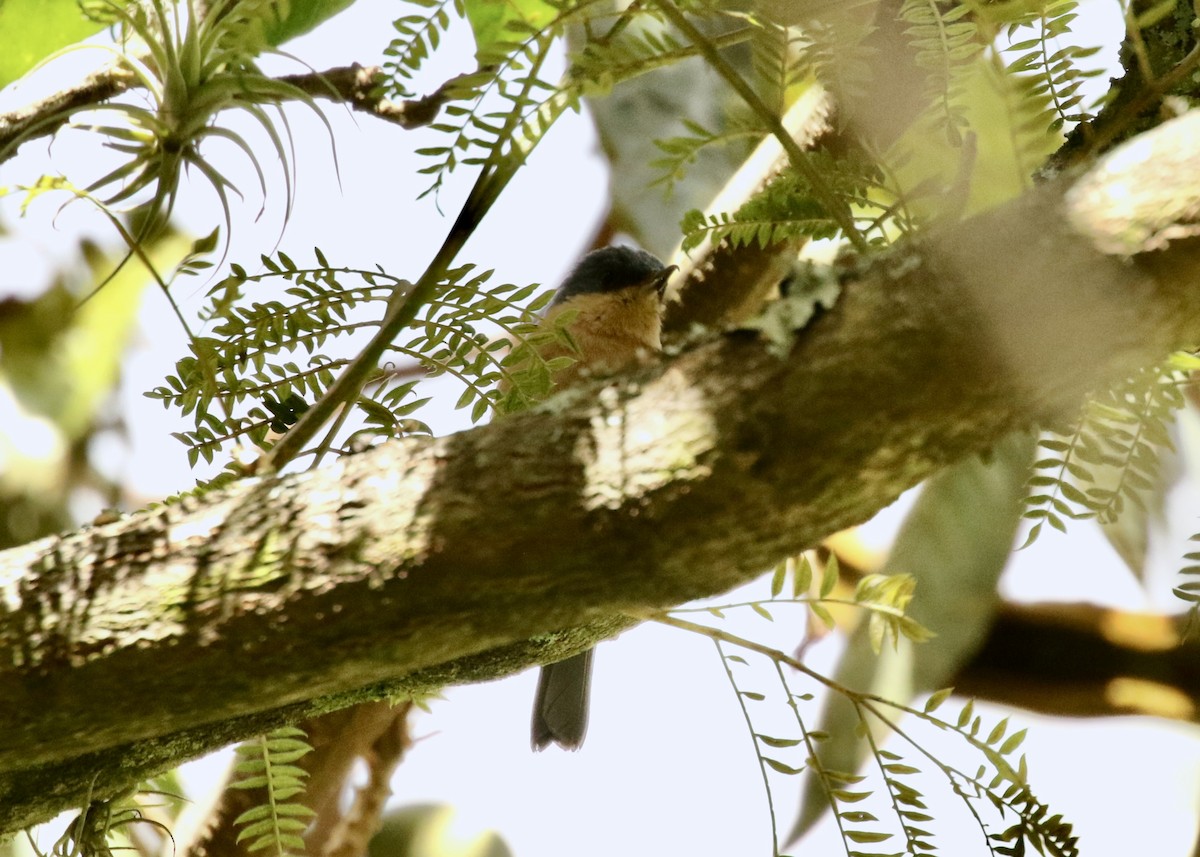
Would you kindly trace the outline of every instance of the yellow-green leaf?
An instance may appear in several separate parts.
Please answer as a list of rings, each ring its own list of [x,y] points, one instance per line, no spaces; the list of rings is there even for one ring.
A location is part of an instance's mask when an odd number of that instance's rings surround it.
[[[925,713],[931,713],[937,709],[953,692],[953,687],[948,687],[939,690],[930,695],[924,707]]]
[[[503,45],[513,42],[518,36],[509,28],[515,23],[521,23],[538,29],[551,21],[557,13],[552,5],[542,0],[466,0],[464,7],[476,41],[477,57],[481,59],[494,56],[498,51],[504,51]]]
[[[101,23],[88,18],[81,11],[77,0],[4,0],[0,5],[0,46],[0,86],[7,86],[54,52],[97,33],[102,27]]]

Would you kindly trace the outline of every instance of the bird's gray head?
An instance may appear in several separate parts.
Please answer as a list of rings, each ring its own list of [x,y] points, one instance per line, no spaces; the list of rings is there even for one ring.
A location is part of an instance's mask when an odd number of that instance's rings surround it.
[[[660,298],[670,275],[677,269],[673,266],[667,266],[655,256],[642,250],[624,246],[610,246],[591,252],[582,259],[558,289],[551,305],[562,303],[580,295],[616,292],[628,288],[642,286],[655,288]]]

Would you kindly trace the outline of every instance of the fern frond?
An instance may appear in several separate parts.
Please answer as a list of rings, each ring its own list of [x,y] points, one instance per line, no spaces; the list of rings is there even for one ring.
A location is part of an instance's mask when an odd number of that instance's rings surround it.
[[[1026,729],[1010,731],[1007,716],[996,723],[983,735],[983,717],[974,713],[974,703],[968,700],[953,723],[934,714],[950,693],[949,689],[932,694],[922,710],[870,696],[856,694],[853,700],[859,713],[868,713],[919,755],[927,759],[970,813],[992,853],[1011,855],[1025,854],[1027,845],[1033,846],[1039,853],[1059,857],[1079,857],[1078,840],[1071,825],[1059,815],[1049,816],[1048,807],[1037,799],[1029,785],[1025,756],[1015,756],[1026,736]],[[872,748],[891,792],[905,809],[898,812],[907,836],[925,853],[933,851],[929,832],[912,824],[932,820],[923,810],[920,793],[900,778],[920,773],[916,767],[902,763],[898,754],[880,755],[872,741]],[[887,709],[902,713],[941,732],[952,733],[982,760],[973,773],[946,762],[931,752],[915,734],[892,720]],[[993,833],[978,809],[988,806],[1011,824],[999,833]]]
[[[430,158],[432,163],[418,171],[433,176],[432,183],[420,196],[437,195],[448,175],[461,165],[472,165],[493,170],[510,169],[521,162],[566,106],[578,106],[578,96],[564,97],[563,91],[540,76],[552,44],[567,21],[579,11],[564,5],[550,22],[538,27],[516,20],[509,21],[504,33],[478,52],[479,71],[461,76],[447,93],[450,99],[444,109],[446,121],[432,123],[429,128],[446,136],[446,144],[421,148],[417,154]]]
[[[984,70],[992,87],[999,94],[999,107],[1003,112],[1007,146],[1013,173],[1012,187],[1026,189],[1031,186],[1034,174],[1043,161],[1057,146],[1059,136],[1055,129],[1056,118],[1051,104],[1044,93],[1038,93],[1036,84],[1018,75],[1011,74],[996,60]]]
[[[1036,798],[1029,784],[1025,758],[1017,755],[1027,731],[1011,729],[1007,717],[988,728],[968,701],[952,721],[936,714],[950,694],[949,688],[931,695],[923,708],[915,708],[837,684],[785,653],[714,628],[670,617],[658,617],[662,623],[707,636],[715,643],[755,744],[775,828],[772,779],[777,775],[792,776],[808,770],[824,794],[848,853],[860,853],[860,845],[883,843],[902,835],[908,855],[927,855],[936,852],[923,790],[928,782],[959,799],[991,854],[1022,854],[1027,846],[1056,857],[1078,857],[1078,844],[1071,827]],[[794,686],[806,677],[824,686],[832,694],[848,701],[854,734],[860,738],[871,764],[866,770],[839,770],[824,760],[821,747],[829,736],[808,726],[806,709],[815,696]],[[961,749],[955,753],[977,759],[974,770],[939,755],[929,748],[936,735],[954,734]],[[773,688],[751,688],[750,658],[766,658],[773,667]],[[792,728],[756,726],[786,709]],[[905,746],[904,754],[879,743],[884,734]],[[985,811],[994,811],[1004,826],[998,833],[984,817]],[[771,589],[782,589],[787,575],[776,572]],[[904,757],[913,756],[925,760],[921,768]],[[785,665],[800,673],[800,677],[783,669]]]
[[[422,8],[425,12],[406,14],[392,22],[397,34],[384,51],[385,60],[382,67],[390,86],[389,95],[398,98],[410,98],[415,94],[406,85],[432,53],[436,51],[452,22],[451,11],[458,20],[464,16],[462,0],[412,0],[412,5]]]
[[[295,799],[304,793],[308,772],[294,763],[312,751],[303,731],[294,727],[283,727],[238,746],[234,778],[229,787],[248,790],[262,790],[265,794],[265,802],[241,813],[233,823],[239,830],[236,842],[248,841],[245,848],[250,852],[268,849],[276,857],[298,857],[304,853],[303,833],[315,811]]]
[[[972,811],[992,850],[998,854],[1017,855],[1026,853],[1026,844],[1031,845],[1041,854],[1063,857],[1078,857],[1078,841],[1071,824],[1064,821],[1061,815],[1048,816],[1048,807],[1035,797],[1028,783],[1027,763],[1024,755],[1013,758],[1026,736],[1025,728],[1009,733],[1009,717],[1001,719],[982,738],[983,718],[975,713],[973,701],[966,702],[953,723],[934,714],[949,695],[950,688],[932,694],[922,710],[886,703],[941,730],[954,733],[983,757],[984,761],[973,775],[936,760],[902,732],[897,733],[934,762],[951,783],[956,794],[969,804],[986,801],[1005,818],[1014,818],[1014,823],[1000,833],[987,833],[988,828],[972,806]]]
[[[1117,520],[1127,502],[1145,508],[1144,492],[1152,489],[1158,477],[1161,450],[1174,450],[1166,424],[1184,403],[1180,387],[1186,376],[1170,362],[1141,370],[1116,387],[1090,398],[1077,425],[1071,432],[1046,431],[1039,444],[1046,454],[1034,463],[1035,473],[1028,481],[1032,491],[1023,516],[1034,523],[1023,546],[1029,546],[1038,536],[1044,523],[1065,533],[1065,519],[1096,519],[1105,524]]]
[[[797,27],[785,24],[771,18],[764,9],[753,13],[727,12],[729,16],[746,22],[749,27],[750,64],[755,88],[761,101],[778,117],[782,118],[794,95],[794,89],[809,77],[810,68],[801,60],[810,38]]]
[[[857,100],[864,98],[872,80],[871,61],[876,50],[868,46],[867,37],[873,29],[873,25],[857,21],[851,16],[836,16],[807,22],[802,40],[797,43],[796,74],[811,74],[823,83],[827,89],[843,98]]]
[[[763,247],[792,237],[831,238],[841,229],[841,225],[818,199],[806,176],[789,167],[773,178],[763,190],[732,214],[722,213],[707,216],[695,209],[685,214],[681,227],[684,233],[684,251],[694,248],[707,238],[713,241],[729,240],[735,247],[755,243]],[[871,198],[872,191],[880,189],[880,172],[862,159],[837,159],[825,152],[812,153],[812,164],[821,171],[837,201],[849,209],[857,223],[861,223],[884,241],[887,233],[880,217],[888,212]]]
[[[927,810],[923,794],[909,778],[915,779],[922,774],[921,769],[910,763],[902,756],[880,746],[871,730],[866,729],[863,736],[870,746],[870,756],[883,781],[892,812],[899,821],[905,841],[906,854],[913,855],[933,854],[937,847],[930,841],[934,834],[920,825],[925,825],[934,820]]]
[[[188,449],[189,463],[212,462],[222,449],[240,440],[265,449],[334,383],[337,370],[347,362],[322,353],[333,341],[377,328],[390,300],[405,293],[410,283],[381,271],[332,267],[317,249],[317,267],[301,267],[285,253],[262,257],[263,272],[251,275],[235,264],[229,277],[214,287],[204,317],[210,324],[208,336],[194,338],[190,354],[179,360],[173,374],[146,395],[193,417],[194,428],[174,434]],[[457,407],[470,408],[472,421],[539,396],[537,390],[548,389],[552,366],[537,356],[537,346],[564,334],[559,330],[541,330],[537,314],[553,295],[549,289],[535,295],[538,286],[489,285],[490,274],[465,265],[449,271],[412,325],[412,335],[393,344],[389,349],[409,362],[402,372],[392,365],[379,368],[353,405],[366,426],[351,435],[344,449],[353,449],[378,438],[430,433],[429,427],[413,415],[431,399],[421,395],[424,380],[444,375],[457,379],[463,388]],[[404,380],[404,375],[416,372],[417,380]],[[251,301],[250,286],[260,299]],[[274,285],[271,295],[262,289]]]
[[[1081,62],[1097,54],[1100,47],[1087,47],[1070,43],[1070,24],[1077,16],[1078,0],[1050,0],[1039,12],[1030,12],[1008,26],[1007,33],[1011,39],[1024,28],[1034,30],[1034,36],[1011,43],[1005,50],[1016,55],[1007,64],[1007,72],[1031,77],[1030,94],[1045,99],[1053,118],[1048,128],[1052,131],[1061,131],[1065,125],[1086,121],[1092,118],[1090,112],[1080,108],[1083,97],[1079,90],[1086,79],[1100,75],[1103,70],[1082,68]]]
[[[1190,605],[1188,609],[1189,618],[1188,627],[1188,633],[1194,632],[1199,627],[1200,613],[1200,550],[1192,550],[1185,553],[1183,558],[1188,564],[1180,568],[1177,573],[1184,578],[1183,582],[1173,588],[1173,594],[1181,600]],[[1191,543],[1200,542],[1200,533],[1195,533],[1188,538]]]
[[[565,83],[582,94],[592,96],[607,95],[616,84],[695,55],[696,47],[681,43],[667,27],[657,10],[649,6],[636,8],[631,5],[604,34],[587,38],[573,56]],[[739,32],[727,34],[721,39],[724,45],[750,38],[749,27]],[[603,17],[593,17],[586,20],[585,26],[590,34],[607,20]]]
[[[445,119],[429,126],[444,136],[444,141],[417,151],[432,162],[419,171],[434,177],[422,195],[438,194],[448,175],[465,164],[501,173],[521,165],[563,110],[579,110],[582,97],[606,93],[614,84],[698,54],[697,46],[683,44],[673,35],[654,6],[633,4],[616,14],[597,0],[578,2],[547,2],[554,15],[535,26],[517,19],[508,22],[506,32],[478,56],[479,71],[458,77],[446,93]],[[557,82],[548,81],[541,73],[554,41],[575,23],[589,35],[572,58],[566,74]],[[713,43],[725,46],[751,39],[753,27],[742,27],[716,38]]]
[[[793,706],[796,721],[803,737],[808,754],[805,765],[814,773],[816,781],[824,792],[841,837],[848,849],[854,844],[877,844],[891,839],[895,834],[879,827],[880,818],[862,807],[862,802],[872,798],[874,794],[873,789],[863,786],[866,776],[829,768],[822,761],[818,745],[827,736],[806,728],[797,707]],[[786,680],[777,663],[780,678]]]
[[[985,44],[970,16],[971,4],[952,0],[905,0],[898,15],[907,25],[905,33],[914,52],[914,61],[926,74],[926,93],[931,104],[930,114],[953,146],[962,145],[962,131],[968,124],[963,103],[964,88],[962,71],[982,54]]]
[[[651,162],[649,166],[660,173],[650,184],[663,186],[667,193],[671,193],[675,185],[686,177],[687,170],[706,148],[760,140],[768,131],[758,123],[745,123],[734,121],[722,132],[709,131],[697,122],[685,119],[683,123],[688,134],[665,139],[654,140],[654,145],[664,153],[662,157]]]

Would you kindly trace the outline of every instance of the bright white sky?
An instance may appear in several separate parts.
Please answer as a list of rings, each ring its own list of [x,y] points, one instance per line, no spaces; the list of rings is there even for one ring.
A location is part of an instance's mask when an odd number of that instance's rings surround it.
[[[768,818],[758,766],[723,670],[709,642],[657,627],[643,627],[603,646],[598,656],[591,728],[586,746],[577,754],[529,752],[528,724],[535,672],[491,684],[451,689],[413,727],[420,738],[393,783],[396,803],[447,802],[456,805],[460,830],[497,829],[519,857],[682,854],[704,857],[770,853]],[[414,149],[433,144],[429,131],[408,132],[338,108],[325,109],[337,137],[340,189],[324,128],[306,109],[290,109],[300,180],[294,214],[281,241],[277,205],[253,225],[259,203],[248,165],[230,162],[249,203],[235,214],[235,239],[229,258],[254,269],[258,254],[278,246],[301,263],[318,244],[333,265],[380,266],[403,277],[418,275],[450,224],[428,200],[413,206],[425,178],[414,176]],[[1132,718],[1121,722],[1055,721],[1018,712],[1015,719],[1033,728],[1025,744],[1036,794],[1077,825],[1087,857],[1191,854],[1196,817],[1200,744],[1193,728]],[[587,118],[568,114],[552,132],[461,257],[495,269],[501,281],[554,283],[582,251],[603,212],[607,177]],[[1096,533],[1077,525],[1068,539],[1051,533],[1015,558],[1003,584],[1007,595],[1027,599],[1088,600],[1145,609],[1171,607],[1168,583],[1195,523],[1195,485],[1178,488],[1166,524],[1154,540],[1153,596],[1147,597]],[[159,383],[181,348],[175,321],[159,296],[149,291],[137,341],[128,359],[120,401],[133,432],[129,446],[114,437],[101,440],[103,465],[133,484],[148,501],[192,485],[182,446],[169,436],[181,423],[141,393]],[[53,207],[43,203],[22,223],[16,240],[0,240],[0,296],[24,292],[55,269],[58,243],[80,230],[108,236],[104,222],[77,204],[49,224]],[[359,0],[347,13],[287,49],[313,67],[376,62],[402,6],[391,0]],[[936,826],[941,854],[983,854],[977,835],[956,808],[946,807]],[[179,220],[199,235],[221,219],[214,200],[201,189],[184,197]],[[66,173],[97,158],[93,140],[63,141],[53,148],[54,163]],[[436,83],[468,67],[471,47],[462,40],[431,65],[427,79]],[[35,152],[3,167],[0,184],[32,179],[43,166]],[[1116,2],[1093,0],[1081,20],[1088,30],[1117,21]],[[808,659],[815,668],[832,670],[841,643],[836,636],[812,649]],[[799,854],[837,854],[842,848],[827,824]],[[775,794],[782,829],[789,828],[797,798],[794,788]],[[892,508],[867,533],[885,544],[901,515]],[[460,415],[443,413],[431,422],[440,433],[466,427]],[[460,179],[443,198],[442,209],[452,215],[467,185]],[[191,781],[201,783],[224,759],[190,765]],[[779,616],[781,647],[794,646],[796,631]],[[0,95],[0,110],[29,100],[26,91]],[[1199,453],[1200,432],[1189,422],[1182,441]],[[6,225],[18,220],[13,199],[2,208]],[[197,285],[188,305],[199,307],[202,289]],[[252,123],[236,122],[237,130],[253,135]],[[85,501],[79,517],[95,513]]]

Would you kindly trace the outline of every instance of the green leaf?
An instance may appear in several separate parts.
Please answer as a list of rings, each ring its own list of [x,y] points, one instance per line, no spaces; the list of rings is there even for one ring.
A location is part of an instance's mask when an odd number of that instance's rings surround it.
[[[852,791],[841,789],[832,789],[830,793],[839,801],[845,803],[855,803],[869,798],[873,793],[869,791]]]
[[[956,724],[959,729],[964,728],[971,720],[973,713],[973,700],[968,700],[968,701],[961,710]]]
[[[823,571],[822,579],[819,591],[819,598],[827,598],[832,592],[837,582],[839,574],[839,567],[836,555],[831,553]]]
[[[766,757],[762,757],[764,762],[770,767],[777,772],[790,775],[801,773],[805,769],[802,767],[798,768],[790,766],[777,760]]]
[[[793,597],[799,598],[811,588],[813,576],[813,570],[807,554],[803,554],[801,557],[793,577]]]
[[[1003,743],[999,749],[1000,755],[1008,755],[1018,748],[1025,738],[1027,730],[1023,729],[1009,736],[1007,740]]]
[[[102,24],[85,16],[76,0],[3,0],[0,4],[0,68],[0,87],[6,86],[27,72],[55,51],[94,35],[102,29]]]
[[[948,687],[937,691],[930,695],[924,707],[925,713],[931,713],[937,709],[953,692],[953,687]]]
[[[291,39],[308,32],[351,5],[354,0],[288,0],[287,4],[281,4],[287,11],[287,16],[281,19],[273,12],[265,19],[264,34],[269,45],[276,47]],[[271,4],[267,8],[271,10],[277,9],[277,4]]]
[[[776,599],[782,592],[783,586],[786,579],[787,569],[787,561],[780,561],[776,566],[772,578],[770,589],[771,597]]]
[[[558,13],[552,4],[540,0],[464,0],[465,11],[475,37],[477,58],[484,62],[492,62],[497,53],[508,53],[507,47],[514,39],[514,34],[510,28],[515,24],[522,23],[535,28],[541,28],[554,19]]]
[[[790,739],[778,738],[762,734],[756,734],[756,737],[766,745],[777,748],[785,748],[800,745],[801,739]]]
[[[811,611],[827,628],[831,629],[835,628],[836,624],[834,617],[823,605],[812,601],[808,606]]]
[[[862,831],[846,830],[845,834],[847,838],[856,843],[873,843],[885,841],[895,835],[890,833]]]

